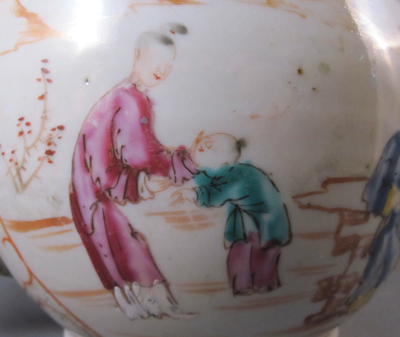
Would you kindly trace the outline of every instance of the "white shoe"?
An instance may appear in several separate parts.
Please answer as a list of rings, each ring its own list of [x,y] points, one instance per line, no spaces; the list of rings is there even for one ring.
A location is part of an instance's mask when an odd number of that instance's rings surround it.
[[[148,291],[148,293],[141,303],[145,310],[151,315],[159,318],[166,315],[172,318],[179,319],[188,319],[196,317],[198,315],[188,314],[184,314],[177,308],[168,291],[164,283],[160,283],[159,281],[155,281],[152,287]]]
[[[146,318],[149,316],[148,314],[143,308],[139,301],[137,295],[136,297],[133,291],[132,293],[132,291],[128,285],[125,285],[124,290],[125,290],[125,294],[128,299],[128,300],[130,303],[130,305],[134,307],[141,318]]]
[[[140,319],[144,318],[142,317],[143,313],[148,317],[148,316],[138,301],[133,298],[129,298],[128,295],[124,296],[120,287],[115,287],[114,290],[114,295],[116,300],[118,304],[121,309],[129,319],[134,320]],[[132,300],[136,300],[133,303]],[[126,290],[125,288],[125,292],[126,294]]]

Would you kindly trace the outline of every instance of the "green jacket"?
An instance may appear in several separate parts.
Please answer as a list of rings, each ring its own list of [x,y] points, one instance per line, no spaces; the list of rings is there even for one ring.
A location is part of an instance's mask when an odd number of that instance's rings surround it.
[[[269,241],[274,240],[282,245],[288,242],[290,235],[289,220],[279,192],[266,173],[248,163],[228,165],[215,169],[203,168],[199,170],[194,179],[198,187],[196,188],[197,198],[197,204],[202,207],[220,207],[228,203],[228,215],[225,232],[225,240],[232,243],[238,240],[245,240],[250,231],[256,231],[259,236],[261,246],[265,246]]]

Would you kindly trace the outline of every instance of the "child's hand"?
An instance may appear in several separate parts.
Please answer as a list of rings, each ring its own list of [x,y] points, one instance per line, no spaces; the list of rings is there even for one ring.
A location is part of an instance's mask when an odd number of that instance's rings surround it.
[[[171,206],[179,204],[183,204],[186,202],[190,202],[196,204],[197,196],[196,191],[192,188],[183,188],[174,192],[171,196],[172,200],[170,204]]]

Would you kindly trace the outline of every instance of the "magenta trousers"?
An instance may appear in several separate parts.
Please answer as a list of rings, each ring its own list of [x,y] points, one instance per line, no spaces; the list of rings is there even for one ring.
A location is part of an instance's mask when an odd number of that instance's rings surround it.
[[[228,257],[228,272],[230,284],[235,295],[244,295],[256,292],[265,292],[273,290],[280,286],[278,271],[278,266],[281,250],[281,246],[273,242],[269,242],[265,247],[261,248],[257,234],[251,233],[246,240],[238,240],[232,244]]]

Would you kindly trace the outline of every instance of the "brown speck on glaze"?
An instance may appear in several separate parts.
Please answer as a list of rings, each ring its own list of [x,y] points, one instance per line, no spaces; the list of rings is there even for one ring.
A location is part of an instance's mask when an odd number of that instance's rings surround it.
[[[315,87],[313,87],[312,90],[315,91],[318,89]]]
[[[297,71],[299,75],[303,75],[304,73],[304,69],[301,67],[300,66],[297,70]]]

